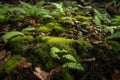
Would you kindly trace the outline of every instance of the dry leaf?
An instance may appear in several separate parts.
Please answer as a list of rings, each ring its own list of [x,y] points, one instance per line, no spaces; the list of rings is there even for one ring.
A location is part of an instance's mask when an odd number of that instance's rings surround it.
[[[0,53],[0,67],[10,58],[11,54],[11,52],[9,51],[7,52],[6,50],[2,50]]]
[[[112,75],[112,80],[120,80],[120,71],[116,69],[115,69],[113,74]]]
[[[96,58],[94,57],[92,58],[87,59],[83,59],[80,61],[85,62],[91,62],[96,60]]]
[[[23,70],[23,68],[27,68],[31,66],[33,64],[31,63],[26,61],[26,58],[22,57],[18,65],[18,69]]]
[[[37,77],[41,80],[50,80],[51,76],[55,74],[56,73],[57,73],[61,70],[61,66],[56,67],[58,68],[53,69],[49,72],[47,72],[43,70],[39,67],[36,67],[34,72],[33,72],[36,76]]]

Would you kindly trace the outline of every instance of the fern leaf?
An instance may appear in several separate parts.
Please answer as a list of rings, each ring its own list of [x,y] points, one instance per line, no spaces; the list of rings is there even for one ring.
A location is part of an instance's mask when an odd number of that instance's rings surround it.
[[[10,8],[8,11],[12,13],[13,12],[17,12],[22,14],[26,14],[25,13],[24,9],[23,9],[19,7],[13,7],[15,8]]]
[[[54,18],[52,16],[48,15],[43,15],[41,18],[41,20],[48,20],[46,19],[54,20]]]
[[[94,9],[95,14],[101,21],[103,18],[103,14],[101,14],[98,10]]]
[[[7,43],[10,38],[20,35],[25,36],[24,34],[18,31],[11,31],[13,32],[9,32],[3,35],[2,38],[5,43]]]
[[[101,23],[100,19],[96,16],[95,15],[94,22],[98,27],[99,25],[100,27]]]
[[[114,33],[106,38],[106,40],[116,39],[120,39],[120,32],[115,32],[117,33]]]
[[[51,56],[52,57],[56,59],[60,59],[60,58],[57,53],[61,51],[56,47],[52,47],[51,50],[50,54]]]
[[[24,8],[26,8],[31,9],[32,7],[33,6],[29,4],[21,1],[20,2]]]
[[[30,26],[28,27],[23,29],[22,32],[29,31],[34,31],[35,29],[35,28]]]
[[[59,3],[50,3],[56,7],[56,9],[58,9],[62,12],[64,12],[62,3],[58,4]]]
[[[64,66],[62,67],[67,68],[65,67],[72,69],[83,71],[84,71],[84,69],[82,65],[78,63],[70,62],[68,62],[62,65]]]
[[[49,15],[49,11],[44,9],[38,9],[38,10],[36,14],[37,16],[48,15]]]
[[[67,55],[63,55],[63,58],[65,58],[73,62],[78,62],[76,60],[72,55],[68,54]]]

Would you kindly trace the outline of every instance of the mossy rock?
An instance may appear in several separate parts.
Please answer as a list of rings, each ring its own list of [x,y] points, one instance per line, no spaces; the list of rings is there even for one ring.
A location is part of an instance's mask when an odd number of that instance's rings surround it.
[[[19,61],[21,57],[20,55],[15,55],[11,56],[9,60],[0,68],[0,73],[5,73],[9,74],[16,73],[18,71],[16,69],[19,63]]]

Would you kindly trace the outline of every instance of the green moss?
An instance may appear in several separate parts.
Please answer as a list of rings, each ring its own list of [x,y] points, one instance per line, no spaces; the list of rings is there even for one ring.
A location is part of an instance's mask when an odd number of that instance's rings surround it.
[[[46,33],[51,31],[51,29],[45,26],[41,26],[35,31],[44,32]]]
[[[21,57],[20,55],[15,55],[11,56],[11,58],[0,68],[0,72],[4,73],[2,72],[9,74],[16,72],[16,69],[18,65],[19,61]]]
[[[33,36],[28,36],[24,37],[20,36],[16,36],[18,37],[15,37],[10,40],[10,44],[11,44],[10,48],[12,48],[12,50],[18,53],[23,54],[25,53],[28,48],[30,43],[34,40]]]
[[[69,70],[65,69],[62,69],[58,74],[53,77],[56,78],[52,80],[74,80],[72,75],[70,74]]]
[[[35,48],[35,52],[37,56],[38,55],[40,61],[39,65],[40,63],[44,65],[49,61],[50,58],[49,55],[50,50],[49,49],[49,45],[44,42],[41,42],[37,43],[37,44]]]
[[[84,21],[88,21],[92,20],[92,17],[88,17],[77,15],[78,16],[73,17],[79,21],[83,22]]]
[[[50,47],[54,46],[62,50],[63,49],[67,50],[68,52],[69,53],[76,54],[76,52],[74,48],[71,46],[75,45],[73,44],[77,42],[74,40],[73,40],[62,38],[61,38],[54,37],[50,39],[46,42],[48,43]]]

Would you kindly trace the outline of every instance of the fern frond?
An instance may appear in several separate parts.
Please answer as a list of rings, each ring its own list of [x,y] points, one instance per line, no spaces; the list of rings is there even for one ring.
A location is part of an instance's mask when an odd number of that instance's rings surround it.
[[[25,14],[25,12],[23,8],[17,7],[13,7],[15,8],[10,8],[8,11],[8,12],[13,13],[13,12],[17,12],[21,14]]]
[[[51,56],[52,57],[56,59],[60,59],[60,58],[57,53],[60,52],[60,51],[61,50],[56,47],[52,47],[51,50],[50,54]]]
[[[78,63],[70,62],[68,62],[64,64],[63,65],[64,68],[68,68],[77,70],[84,71],[84,69],[82,65]]]
[[[49,15],[49,11],[45,9],[38,9],[36,15],[38,16]]]
[[[77,63],[75,62],[77,62],[75,58],[76,57],[74,57],[71,55],[69,54],[65,54],[67,55],[63,55],[62,57],[69,60],[70,61]]]
[[[22,6],[22,7],[30,9],[32,8],[32,5],[29,4],[21,1],[20,2]]]
[[[54,17],[53,17],[49,15],[43,15],[41,18],[41,20],[54,20]]]
[[[63,4],[61,2],[60,4],[56,3],[51,3],[51,5],[53,5],[57,8],[55,9],[59,9],[59,11],[64,13],[63,6]]]
[[[7,43],[8,40],[13,37],[20,35],[25,36],[22,32],[16,31],[11,31],[13,32],[9,32],[3,35],[2,38],[5,43]]]
[[[29,31],[34,31],[35,29],[35,27],[27,26],[29,27],[27,27],[23,29],[22,28],[22,32]]]
[[[120,32],[116,32],[106,38],[105,40],[118,39],[120,39]]]

